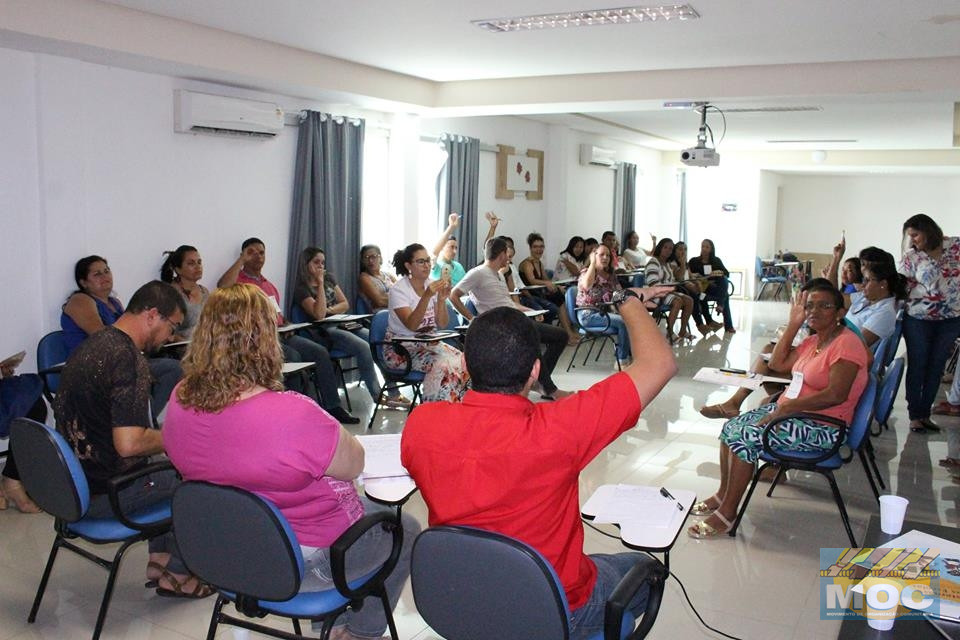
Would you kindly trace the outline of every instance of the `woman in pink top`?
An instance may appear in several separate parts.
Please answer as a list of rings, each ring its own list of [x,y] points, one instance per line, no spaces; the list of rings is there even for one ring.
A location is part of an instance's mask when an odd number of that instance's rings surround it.
[[[316,591],[332,588],[328,547],[369,509],[383,508],[359,497],[352,483],[364,468],[364,451],[355,437],[308,397],[283,389],[281,369],[284,358],[276,334],[276,312],[265,295],[255,285],[237,284],[212,293],[202,312],[183,362],[185,374],[168,406],[163,436],[167,453],[185,480],[198,480],[238,487],[255,493],[275,504],[288,520],[304,553],[305,571],[301,591]],[[366,606],[361,611],[344,613],[330,638],[341,639],[381,637],[387,626],[382,607]],[[391,534],[375,527],[351,548],[352,571],[361,576],[380,563],[391,546]],[[395,605],[409,570],[409,552],[420,526],[405,514],[403,551],[394,573],[385,581],[391,604]],[[359,558],[369,558],[369,566],[360,566]]]
[[[792,306],[788,326],[771,355],[769,366],[776,371],[792,371],[794,381],[777,402],[764,405],[727,421],[721,433],[720,457],[721,479],[718,491],[705,501],[696,504],[691,510],[692,515],[710,515],[707,519],[694,525],[687,531],[694,538],[711,538],[725,533],[730,529],[762,448],[761,435],[765,425],[773,419],[802,412],[813,412],[833,417],[849,423],[868,379],[868,353],[862,339],[842,324],[845,312],[842,294],[829,283],[811,285]],[[786,447],[801,451],[817,451],[831,448],[837,434],[833,427],[800,417],[792,417],[780,423],[770,434],[770,444],[775,447]],[[793,348],[792,343],[804,320],[815,333]]]

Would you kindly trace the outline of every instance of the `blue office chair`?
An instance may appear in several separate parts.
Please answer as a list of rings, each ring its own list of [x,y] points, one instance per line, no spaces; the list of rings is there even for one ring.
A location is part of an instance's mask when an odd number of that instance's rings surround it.
[[[769,434],[778,424],[793,416],[783,416],[770,421],[765,427],[762,435],[763,451],[760,456],[761,463],[755,471],[751,484],[729,534],[734,537],[763,471],[772,465],[779,465],[779,471],[767,493],[769,498],[785,471],[792,469],[819,473],[827,478],[852,547],[856,547],[857,543],[851,528],[848,515],[833,472],[847,462],[838,451],[845,445],[858,454],[875,497],[879,502],[879,493],[864,453],[864,443],[867,439],[877,392],[877,380],[873,374],[869,374],[869,380],[859,400],[849,427],[841,420],[820,414],[810,413],[798,414],[837,428],[836,442],[829,450],[815,451],[794,451],[787,449],[774,449],[769,441]]]
[[[357,370],[357,367],[350,367],[344,368],[342,361],[352,359],[351,355],[343,350],[330,347],[328,351],[331,360],[335,367],[347,404],[347,410],[352,412],[352,406],[345,378],[345,372],[353,371]],[[293,324],[307,322],[311,320],[300,306],[295,304],[291,309],[290,320]],[[314,338],[301,330],[301,335],[309,339]]]
[[[86,515],[90,502],[90,494],[86,477],[74,452],[61,435],[47,426],[25,418],[17,418],[11,426],[11,440],[17,455],[21,480],[33,500],[45,511],[53,515],[56,534],[28,619],[29,624],[35,621],[58,551],[65,548],[105,569],[109,572],[92,638],[98,640],[103,627],[123,555],[131,545],[168,532],[170,527],[170,501],[162,501],[131,513],[124,513],[120,510],[118,492],[151,473],[172,468],[169,462],[154,463],[109,480],[109,499],[115,515],[107,518],[93,518]],[[71,542],[75,537],[96,545],[121,543],[112,560],[107,560]]]
[[[883,366],[888,367],[895,357],[897,352],[902,335],[903,319],[903,311],[902,309],[898,312],[895,324],[894,332],[890,338],[883,358]]]
[[[356,299],[355,307],[357,315],[358,314],[364,315],[373,313],[371,309],[365,298],[359,295],[358,295]]]
[[[390,311],[386,310],[379,310],[373,317],[369,333],[369,339],[373,360],[384,378],[385,384],[381,386],[381,391],[376,401],[367,429],[371,429],[376,416],[388,388],[397,389],[408,386],[414,390],[410,406],[411,410],[422,398],[421,386],[425,378],[425,373],[418,371],[412,370],[412,361],[409,353],[403,345],[385,341]],[[405,359],[405,369],[395,369],[389,366],[384,358],[383,349],[388,343],[395,352]]]
[[[765,267],[759,255],[756,259],[756,275],[761,285],[756,297],[756,301],[760,299],[767,284],[777,284],[777,288],[774,294],[774,299],[778,298],[787,280],[787,274],[782,268],[773,266]]]
[[[412,551],[411,582],[417,610],[431,628],[446,640],[486,640],[492,638],[505,638],[531,640],[564,640],[569,637],[568,624],[570,613],[564,590],[552,566],[533,548],[516,539],[500,534],[463,526],[439,526],[427,529],[418,536]],[[604,631],[593,636],[591,640],[638,640],[645,637],[656,621],[668,572],[658,560],[646,557],[627,573],[606,603]],[[635,622],[626,606],[643,585],[649,586],[646,610],[637,629],[632,628]]]
[[[888,421],[903,378],[905,361],[903,356],[895,359],[886,370],[878,391],[875,409],[875,418],[879,429],[872,435],[879,435],[880,427],[889,428]]]
[[[873,355],[873,359],[870,370],[873,375],[877,377],[878,381],[883,378],[886,365],[884,361],[890,340],[890,338],[881,338],[874,343],[870,349]]]
[[[68,356],[68,352],[64,337],[63,331],[55,331],[45,335],[37,345],[37,358],[38,372],[44,382],[44,395],[51,404],[58,388],[60,369]]]
[[[576,346],[567,367],[568,372],[573,366],[578,352],[581,346],[589,345],[587,353],[582,364],[585,366],[596,342],[601,342],[595,358],[596,363],[607,341],[611,342],[615,351],[617,346],[616,339],[618,332],[616,328],[611,326],[608,318],[605,326],[592,328],[581,326],[577,312],[581,310],[599,311],[606,319],[606,308],[594,307],[576,307],[577,286],[570,286],[565,293],[565,306],[572,325],[581,337],[580,341]],[[620,364],[618,359],[617,366],[620,371]]]
[[[317,592],[299,592],[304,570],[304,563],[299,544],[286,519],[274,505],[250,492],[235,488],[191,481],[178,486],[173,499],[173,524],[181,557],[191,572],[217,589],[218,593],[207,635],[207,640],[213,640],[221,622],[278,638],[296,637],[277,629],[254,623],[246,618],[274,615],[291,618],[296,636],[302,636],[299,619],[323,621],[320,637],[326,640],[337,617],[349,608],[359,609],[367,597],[380,598],[393,640],[398,638],[384,582],[397,564],[401,549],[403,530],[396,515],[386,511],[366,515],[344,532],[330,548],[330,560],[335,588]],[[374,571],[348,582],[349,549],[363,534],[375,526],[383,526],[392,532],[393,546],[389,557]],[[245,618],[239,618],[223,612],[223,607],[231,601]]]

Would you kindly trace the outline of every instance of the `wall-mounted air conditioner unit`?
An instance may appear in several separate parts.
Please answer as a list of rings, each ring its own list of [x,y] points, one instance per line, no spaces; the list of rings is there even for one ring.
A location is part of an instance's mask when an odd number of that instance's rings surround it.
[[[616,152],[612,150],[605,149],[589,144],[580,144],[580,164],[585,166],[589,165],[610,167],[614,165]]]
[[[284,112],[278,105],[270,103],[182,90],[174,90],[174,116],[175,131],[193,133],[236,134],[263,137],[274,137],[282,130],[284,125]]]

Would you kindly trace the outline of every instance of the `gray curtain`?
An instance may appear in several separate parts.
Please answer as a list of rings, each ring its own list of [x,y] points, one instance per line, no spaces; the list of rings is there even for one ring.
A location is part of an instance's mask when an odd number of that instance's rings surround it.
[[[458,230],[459,261],[468,270],[479,263],[477,249],[479,166],[480,139],[451,134],[442,134],[441,139],[448,156],[441,180],[442,184],[439,212],[439,229],[446,228],[449,214],[456,212],[462,216]]]
[[[625,239],[626,233],[635,230],[636,175],[637,169],[635,164],[623,162],[618,164],[615,173],[614,208],[613,229],[617,237]],[[625,245],[621,249],[626,249]]]
[[[286,312],[294,303],[292,294],[297,282],[300,252],[307,246],[317,246],[324,250],[326,257],[326,270],[337,279],[353,310],[357,291],[358,257],[361,244],[360,238],[363,149],[365,122],[360,119],[349,119],[309,110],[301,118],[297,150],[286,284]]]

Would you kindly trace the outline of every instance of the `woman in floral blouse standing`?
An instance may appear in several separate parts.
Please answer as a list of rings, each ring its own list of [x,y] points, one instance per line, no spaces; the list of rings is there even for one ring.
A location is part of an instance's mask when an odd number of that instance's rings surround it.
[[[956,237],[945,237],[936,222],[927,215],[919,214],[909,218],[903,225],[903,232],[909,246],[902,258],[899,270],[907,279],[907,297],[903,325],[903,334],[907,347],[906,395],[911,430],[921,432],[926,430],[939,431],[939,427],[930,420],[931,408],[938,391],[945,364],[955,341],[960,334],[960,240]]]

